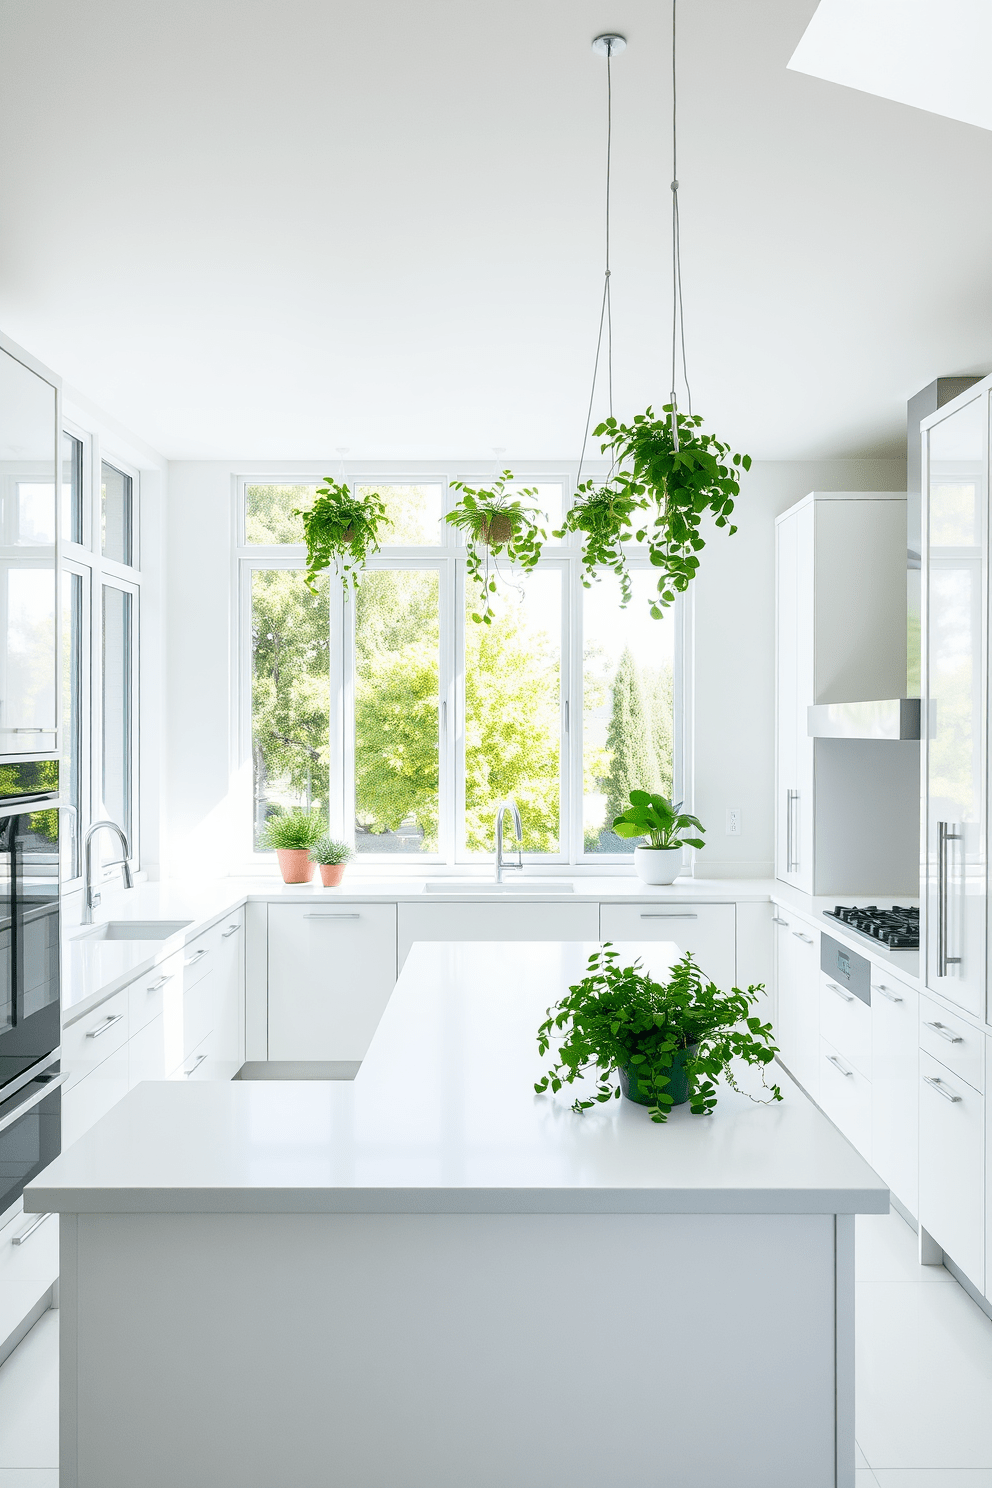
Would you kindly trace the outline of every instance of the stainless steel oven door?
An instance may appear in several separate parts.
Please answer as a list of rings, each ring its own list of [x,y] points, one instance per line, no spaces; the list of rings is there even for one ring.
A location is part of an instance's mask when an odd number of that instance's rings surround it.
[[[0,1226],[16,1212],[25,1186],[59,1155],[61,1148],[61,1085],[65,1077],[54,1062],[43,1069],[0,1104]]]
[[[60,1045],[59,867],[59,811],[56,797],[49,802],[39,801],[30,805],[5,803],[0,808],[0,1094]]]

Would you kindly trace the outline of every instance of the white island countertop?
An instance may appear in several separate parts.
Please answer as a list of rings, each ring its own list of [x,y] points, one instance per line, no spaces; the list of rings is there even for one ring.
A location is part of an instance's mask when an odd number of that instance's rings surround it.
[[[537,1056],[536,1031],[546,1007],[583,974],[591,944],[549,942],[418,944],[412,950],[355,1082],[145,1082],[136,1088],[25,1190],[24,1206],[29,1212],[104,1213],[827,1213],[886,1212],[889,1190],[837,1130],[775,1066],[786,1097],[782,1104],[759,1105],[723,1086],[715,1113],[697,1118],[683,1105],[665,1125],[652,1124],[645,1109],[621,1099],[579,1115],[570,1110],[575,1090],[537,1096],[533,1084],[549,1063]],[[678,952],[670,943],[626,946],[660,974]]]

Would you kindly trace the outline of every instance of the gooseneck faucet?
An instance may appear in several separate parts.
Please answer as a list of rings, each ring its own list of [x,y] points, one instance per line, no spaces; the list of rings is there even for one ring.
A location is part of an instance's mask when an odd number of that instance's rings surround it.
[[[504,868],[523,870],[522,851],[522,824],[520,812],[515,800],[508,798],[497,809],[495,826],[496,846],[496,883],[501,885]],[[517,862],[505,864],[503,860],[504,819],[507,812],[512,813],[517,843]]]
[[[96,833],[102,829],[108,829],[117,834],[121,844],[122,856],[105,865],[109,867],[122,865],[124,886],[126,890],[133,887],[133,876],[129,860],[130,850],[128,839],[123,829],[116,823],[108,818],[93,823],[87,828],[84,838],[84,895],[81,924],[88,925],[93,923],[93,909],[101,903],[101,893],[93,887],[92,868],[92,840]]]

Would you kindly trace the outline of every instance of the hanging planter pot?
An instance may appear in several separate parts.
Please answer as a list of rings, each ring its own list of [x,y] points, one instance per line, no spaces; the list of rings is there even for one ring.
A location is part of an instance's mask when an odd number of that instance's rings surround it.
[[[612,570],[621,583],[621,609],[629,603],[632,587],[623,545],[633,541],[643,542],[646,533],[633,525],[635,517],[642,521],[646,504],[631,486],[611,481],[598,487],[590,481],[577,488],[573,503],[566,514],[562,527],[552,534],[559,540],[571,534],[582,534],[582,582],[587,589],[600,580],[603,568]]]
[[[452,482],[452,488],[462,493],[460,499],[446,516],[446,522],[465,534],[467,575],[480,589],[480,608],[471,615],[476,623],[492,624],[491,596],[497,592],[498,558],[502,555],[510,567],[528,572],[538,563],[547,533],[539,524],[540,512],[530,503],[538,494],[534,488],[526,488],[516,497],[505,489],[513,480],[512,471],[504,470],[490,488],[471,488],[461,482]]]
[[[387,519],[386,508],[377,493],[372,491],[360,496],[345,484],[327,477],[318,490],[315,502],[309,510],[296,509],[292,514],[302,519],[307,555],[305,582],[310,591],[317,594],[316,577],[333,565],[345,588],[345,596],[357,583],[357,577],[370,555],[380,550],[379,533]]]

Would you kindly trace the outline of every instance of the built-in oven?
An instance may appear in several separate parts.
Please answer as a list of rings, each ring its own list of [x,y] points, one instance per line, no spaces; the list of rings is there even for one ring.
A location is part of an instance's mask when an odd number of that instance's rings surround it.
[[[0,1228],[18,1212],[24,1187],[59,1155],[61,1147],[61,1087],[63,1079],[57,1055],[12,1084],[16,1087],[0,1102]]]

